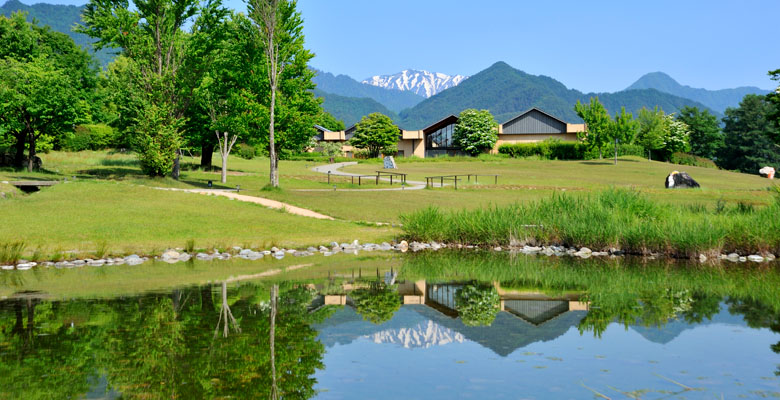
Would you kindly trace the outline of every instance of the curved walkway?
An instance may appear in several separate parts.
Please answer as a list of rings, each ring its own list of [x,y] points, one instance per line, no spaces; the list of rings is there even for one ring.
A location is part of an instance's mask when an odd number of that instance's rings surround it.
[[[205,195],[215,195],[252,203],[275,209],[283,209],[288,213],[312,218],[330,220],[334,220],[334,218],[323,214],[318,213],[313,211],[277,201],[259,197],[236,194],[234,189],[189,189],[167,188],[155,188],[162,190],[180,191]]]
[[[340,163],[336,163],[313,167],[312,171],[325,174],[331,173],[331,175],[337,176],[356,177],[362,175],[340,171],[339,169],[348,166],[357,165],[357,162],[342,162]],[[426,186],[425,182],[407,180],[406,182],[407,186],[396,188],[384,188],[362,189],[338,189],[338,191],[355,191],[359,192],[376,191],[389,191],[412,190],[417,190],[424,189]],[[327,191],[334,191],[331,189],[293,189],[292,191],[314,192]],[[386,178],[379,178],[383,181],[389,182],[390,180]]]

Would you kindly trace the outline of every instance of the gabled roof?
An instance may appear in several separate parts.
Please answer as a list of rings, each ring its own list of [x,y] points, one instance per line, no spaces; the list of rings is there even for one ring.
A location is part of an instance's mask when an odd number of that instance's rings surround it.
[[[427,134],[428,133],[434,132],[448,125],[453,124],[458,122],[458,117],[455,115],[449,115],[441,120],[423,129],[423,132]]]
[[[324,132],[332,132],[332,131],[320,125],[315,124],[314,127],[316,129],[319,131]]]
[[[536,107],[533,107],[523,112],[501,124],[502,126],[508,124],[525,116],[533,111],[537,111],[551,118],[564,124],[567,124],[567,122]]]

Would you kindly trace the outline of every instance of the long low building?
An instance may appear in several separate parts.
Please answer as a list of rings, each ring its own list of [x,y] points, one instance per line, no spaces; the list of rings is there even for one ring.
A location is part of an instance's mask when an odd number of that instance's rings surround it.
[[[498,125],[498,140],[491,152],[496,153],[502,144],[541,142],[547,139],[555,138],[565,141],[573,141],[578,140],[578,133],[585,130],[585,124],[570,124],[537,108],[532,108]],[[460,148],[454,143],[453,138],[455,126],[458,122],[458,116],[451,115],[421,130],[407,130],[399,129],[399,139],[397,145],[399,157],[417,156],[421,158],[463,154]],[[347,157],[353,157],[354,149],[347,143],[353,136],[357,127],[353,126],[343,131],[334,132],[320,126],[314,126],[319,131],[314,140],[321,141],[343,143],[342,150]]]

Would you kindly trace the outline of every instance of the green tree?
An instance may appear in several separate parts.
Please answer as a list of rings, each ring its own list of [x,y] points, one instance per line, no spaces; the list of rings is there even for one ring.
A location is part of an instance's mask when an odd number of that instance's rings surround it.
[[[666,129],[665,116],[662,110],[656,107],[653,111],[643,107],[640,111],[637,117],[639,128],[636,139],[636,142],[645,148],[648,153],[648,158],[652,159],[652,152],[662,149],[664,145],[664,139],[666,135]]]
[[[490,111],[486,110],[467,109],[461,112],[457,123],[454,129],[453,140],[463,151],[470,155],[474,156],[493,148],[498,139],[498,125]]]
[[[72,130],[78,116],[76,94],[67,78],[47,59],[39,58],[29,62],[22,62],[9,58],[0,61],[0,125],[16,137],[17,143],[27,143],[28,151],[27,171],[33,171],[36,154],[36,142],[44,135],[57,136],[68,130]],[[17,151],[24,148],[17,147]]]
[[[599,151],[599,159],[603,158],[602,149],[604,145],[610,141],[610,133],[611,118],[607,111],[597,97],[591,97],[589,105],[583,104],[578,100],[575,106],[575,111],[579,117],[583,119],[586,125],[585,131],[579,134],[580,138],[584,140],[589,149],[597,148]]]
[[[621,107],[620,113],[616,113],[613,121],[611,121],[610,126],[611,131],[609,136],[612,140],[617,139],[623,143],[629,144],[633,143],[638,131],[638,123],[633,119],[633,115],[625,110],[625,107]]]
[[[356,126],[356,130],[351,142],[354,147],[367,150],[370,157],[378,157],[382,152],[395,147],[398,141],[399,135],[399,129],[388,116],[378,113],[372,113],[363,117]]]
[[[148,145],[139,149],[140,157],[144,170],[150,175],[159,176],[167,174],[178,159],[178,150],[181,145],[181,129],[183,125],[183,112],[191,98],[185,82],[197,73],[187,69],[191,65],[198,65],[187,62],[187,50],[188,38],[182,28],[198,11],[198,0],[138,0],[133,2],[134,9],[130,10],[128,0],[91,0],[85,7],[82,18],[86,25],[77,27],[77,31],[98,39],[94,45],[97,50],[108,47],[121,49],[123,55],[134,65],[126,70],[131,74],[132,90],[143,97],[137,102],[141,107],[141,114],[131,126],[131,130],[137,137],[136,142]],[[155,118],[151,121],[146,120],[146,114],[153,114]],[[174,168],[173,175],[178,178],[178,170]],[[154,164],[144,164],[150,160],[154,160]]]
[[[466,325],[471,326],[490,326],[499,312],[500,298],[494,286],[468,284],[457,290],[455,297],[455,304],[462,322]]]
[[[690,151],[689,136],[689,127],[682,121],[675,119],[673,114],[664,115],[665,129],[664,143],[661,149],[662,156],[664,160],[669,160],[674,153],[680,152],[684,153]]]
[[[270,163],[270,186],[279,187],[278,168],[278,162],[279,158],[275,134],[277,111],[277,93],[281,88],[282,82],[290,78],[286,75],[288,67],[297,65],[296,75],[308,76],[308,87],[303,90],[314,89],[311,79],[313,72],[306,73],[300,69],[301,64],[305,65],[313,55],[304,48],[303,21],[300,13],[296,11],[297,2],[288,0],[249,0],[248,9],[250,18],[255,22],[259,32],[255,37],[265,54],[266,66],[265,71],[267,75],[270,93],[268,131],[268,144]],[[310,118],[308,126],[297,126],[308,132],[310,137],[313,133],[313,129]],[[278,110],[282,113],[294,114],[295,107],[290,106],[288,110]],[[296,143],[302,148],[308,141],[308,137],[301,143]],[[287,142],[294,141],[295,136],[289,135]],[[294,99],[288,99],[286,103],[290,104]],[[292,123],[288,116],[288,126]]]
[[[720,130],[718,119],[707,110],[702,111],[695,107],[685,106],[679,112],[676,119],[686,124],[689,128],[689,140],[691,148],[691,154],[702,157],[711,159],[715,157],[718,151],[723,145],[723,136]]]
[[[328,129],[332,131],[340,131],[345,130],[345,125],[343,121],[335,117],[327,111],[323,111],[320,115],[317,120],[319,125]]]
[[[776,145],[780,146],[780,84],[775,90],[775,91],[767,95],[767,100],[774,105],[774,110],[770,114],[769,118],[774,123],[774,130],[770,132],[770,138],[774,141]],[[773,81],[780,81],[780,69],[768,72]]]
[[[769,138],[777,134],[777,129],[769,118],[774,111],[773,105],[768,101],[766,96],[748,95],[743,98],[738,108],[728,108],[723,119],[724,145],[718,155],[716,163],[721,168],[755,174],[764,166],[780,167],[780,151]]]

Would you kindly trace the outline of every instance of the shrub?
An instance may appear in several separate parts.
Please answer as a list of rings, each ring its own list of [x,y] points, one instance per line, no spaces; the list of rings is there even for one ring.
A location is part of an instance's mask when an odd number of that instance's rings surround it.
[[[714,161],[706,158],[696,156],[691,154],[685,153],[681,153],[677,152],[672,154],[671,159],[671,163],[676,164],[708,168],[712,168],[716,169],[718,168]]]
[[[468,284],[459,289],[456,293],[455,298],[456,307],[459,313],[462,322],[468,326],[490,326],[499,312],[500,298],[494,286]]]
[[[525,143],[505,144],[499,147],[499,153],[507,155],[514,158],[529,157],[537,156],[542,159],[557,160],[586,160],[598,158],[599,154],[597,149],[588,150],[584,144],[579,142],[564,142],[557,139],[549,139],[542,142],[530,143]],[[618,156],[644,156],[644,151],[642,146],[630,144],[618,144]],[[607,144],[602,149],[604,156],[607,157],[614,154],[614,144]]]
[[[252,146],[248,144],[244,143],[239,143],[237,147],[236,153],[238,157],[248,160],[250,160],[254,158],[256,154],[256,149]]]
[[[115,136],[113,128],[104,124],[87,124],[76,126],[75,131],[67,136],[62,145],[62,149],[70,151],[101,150],[110,147],[115,142]]]

